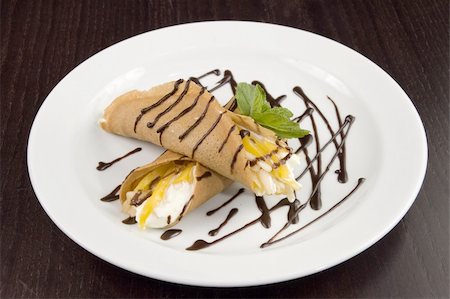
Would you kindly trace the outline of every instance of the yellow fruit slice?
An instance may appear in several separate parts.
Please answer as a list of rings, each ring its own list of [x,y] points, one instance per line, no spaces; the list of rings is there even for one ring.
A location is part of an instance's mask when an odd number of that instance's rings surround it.
[[[143,228],[145,227],[145,223],[147,219],[152,212],[155,207],[159,204],[164,197],[164,194],[172,181],[176,173],[169,175],[159,181],[154,188],[152,194],[144,203],[144,205],[138,221],[140,227]],[[168,170],[169,173],[172,170]]]
[[[192,174],[192,169],[194,165],[194,163],[186,163],[188,164],[184,165],[184,169],[179,173],[175,179],[174,178],[173,184],[179,184],[177,183],[187,182],[191,183],[193,175]]]
[[[258,142],[257,142],[253,140],[248,136],[246,136],[242,139],[243,145],[245,150],[250,153],[256,157],[264,156],[266,153],[258,146]]]
[[[288,178],[290,174],[290,172],[286,165],[280,165],[280,166],[272,171],[272,174],[279,178]]]
[[[182,169],[177,175],[172,167],[165,167],[166,171],[164,173],[158,168],[160,174],[162,178],[156,185],[153,189],[153,193],[144,203],[144,205],[138,221],[140,227],[144,228],[147,219],[150,215],[154,209],[164,198],[165,193],[170,185],[178,184],[184,182],[192,183],[193,179],[193,168],[195,163],[191,162],[180,166]]]
[[[168,169],[173,167],[173,163],[167,163],[167,164],[160,166],[153,170],[141,179],[141,180],[138,184],[134,189],[134,191],[139,191],[139,190],[143,191],[149,189],[151,183],[158,177],[162,177],[162,176]]]

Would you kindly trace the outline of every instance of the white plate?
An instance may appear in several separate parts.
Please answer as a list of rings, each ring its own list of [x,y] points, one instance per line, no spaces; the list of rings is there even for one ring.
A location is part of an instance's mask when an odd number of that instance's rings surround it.
[[[309,275],[345,261],[369,247],[391,230],[405,214],[417,195],[424,177],[427,160],[427,147],[424,129],[417,112],[408,97],[390,76],[362,55],[332,40],[301,30],[270,24],[226,21],[188,24],[161,29],[135,36],[105,49],[82,63],[66,76],[51,92],[37,114],[29,137],[28,166],[33,187],[45,211],[61,230],[82,247],[106,261],[133,272],[158,279],[186,284],[208,286],[246,286],[277,282]],[[205,212],[221,203],[239,187],[234,185],[185,218],[179,226],[183,229],[182,235],[164,242],[159,237],[162,231],[139,231],[136,226],[127,226],[120,222],[126,216],[120,212],[119,202],[102,203],[98,199],[113,189],[132,168],[150,161],[162,152],[162,148],[102,132],[96,124],[103,110],[116,96],[131,89],[145,89],[159,83],[200,74],[214,68],[231,69],[238,81],[261,80],[273,95],[287,94],[286,105],[298,116],[305,108],[292,92],[292,86],[300,85],[330,118],[336,128],[334,112],[326,96],[332,97],[340,107],[343,115],[352,114],[357,118],[347,141],[349,180],[348,184],[339,184],[331,170],[323,185],[324,211],[345,195],[356,183],[359,177],[367,178],[366,183],[342,206],[301,233],[274,246],[263,249],[258,248],[285,222],[285,210],[273,213],[271,230],[265,229],[259,224],[221,243],[201,251],[188,251],[184,249],[197,239],[212,240],[206,233],[218,225],[231,207],[221,210],[217,217],[206,217]],[[253,197],[249,193],[232,204],[241,210],[218,237],[258,215]],[[95,169],[98,161],[108,161],[138,146],[143,150],[101,173]],[[301,224],[322,213],[308,210],[302,213]],[[230,97],[229,87],[218,91],[216,95],[223,103]],[[308,179],[303,180],[306,188],[299,194],[303,200],[310,188]],[[321,140],[329,139],[324,125],[320,122]],[[267,199],[270,207],[276,199]],[[309,121],[304,121],[304,127],[310,128]],[[325,154],[325,166],[330,155]]]

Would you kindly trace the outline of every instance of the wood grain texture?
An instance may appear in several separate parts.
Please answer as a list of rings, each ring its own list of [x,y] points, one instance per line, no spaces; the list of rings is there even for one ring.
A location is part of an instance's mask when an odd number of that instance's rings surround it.
[[[0,129],[1,177],[1,271],[0,298],[97,297],[280,297],[424,297],[443,298],[449,296],[449,62],[449,1],[407,0],[364,1],[360,0],[328,1],[239,1],[227,0],[205,1],[16,1],[1,1],[1,89],[1,125]],[[424,185],[415,203],[404,219],[384,238],[366,251],[339,266],[305,278],[268,286],[229,289],[199,288],[172,284],[139,276],[113,266],[88,253],[63,234],[51,221],[38,203],[29,181],[26,162],[27,137],[34,117],[48,93],[75,66],[102,49],[128,37],[157,28],[188,22],[223,19],[250,20],[281,24],[308,30],[336,40],[358,51],[382,67],[401,85],[417,107],[426,128],[429,145],[429,163]]]

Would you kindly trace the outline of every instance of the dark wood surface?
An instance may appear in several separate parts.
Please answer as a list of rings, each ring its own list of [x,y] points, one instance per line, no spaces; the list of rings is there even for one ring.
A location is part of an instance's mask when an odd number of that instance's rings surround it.
[[[1,1],[1,126],[0,130],[1,162],[1,298],[24,297],[294,297],[449,297],[449,66],[449,1],[416,0],[380,1],[225,1],[30,1]],[[424,185],[415,203],[405,217],[387,236],[363,253],[340,265],[309,277],[267,286],[229,289],[200,288],[173,284],[142,277],[111,265],[84,250],[61,232],[43,211],[33,191],[28,177],[26,159],[27,138],[35,114],[49,92],[70,70],[95,53],[121,40],[143,32],[171,25],[197,21],[223,19],[250,20],[281,24],[308,30],[336,40],[358,51],[382,67],[400,84],[415,104],[425,125],[429,144],[429,163]]]

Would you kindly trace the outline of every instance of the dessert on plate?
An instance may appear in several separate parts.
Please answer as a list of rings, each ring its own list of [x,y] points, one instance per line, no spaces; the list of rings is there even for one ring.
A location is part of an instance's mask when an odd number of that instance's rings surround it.
[[[300,188],[300,184],[295,180],[293,169],[299,164],[299,160],[282,137],[292,128],[288,126],[278,126],[276,130],[271,127],[277,118],[286,117],[286,112],[279,109],[272,109],[258,93],[253,93],[255,86],[248,88],[244,85],[235,93],[240,112],[247,115],[234,113],[221,106],[208,91],[193,80],[179,80],[156,86],[146,91],[130,91],[118,97],[106,108],[100,124],[103,129],[112,133],[151,142],[179,154],[181,158],[191,162],[184,162],[187,168],[196,166],[196,170],[204,166],[229,179],[239,182],[259,195],[284,194],[290,199],[294,199],[294,192]],[[258,117],[265,122],[265,127],[259,124]],[[242,100],[249,97],[253,99],[247,102]]]
[[[123,182],[119,194],[123,211],[134,217],[140,227],[161,228],[173,226],[185,215],[231,184],[232,181],[203,166],[199,163],[192,159],[170,151],[166,151],[154,161],[132,171]]]

